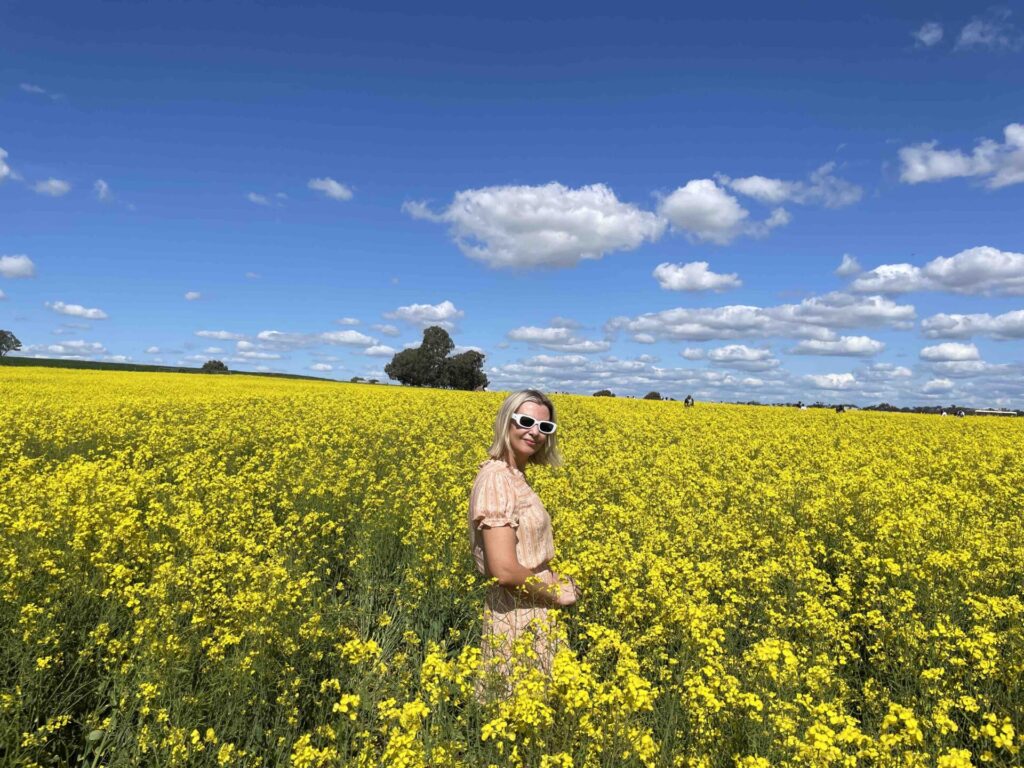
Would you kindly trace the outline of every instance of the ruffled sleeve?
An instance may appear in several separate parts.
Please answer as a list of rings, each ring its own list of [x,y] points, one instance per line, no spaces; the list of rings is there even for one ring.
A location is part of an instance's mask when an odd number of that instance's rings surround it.
[[[504,526],[519,527],[519,519],[516,509],[516,491],[508,471],[498,462],[491,462],[483,466],[478,474],[472,490],[470,508],[470,521],[474,529],[479,530],[485,527],[494,528]]]

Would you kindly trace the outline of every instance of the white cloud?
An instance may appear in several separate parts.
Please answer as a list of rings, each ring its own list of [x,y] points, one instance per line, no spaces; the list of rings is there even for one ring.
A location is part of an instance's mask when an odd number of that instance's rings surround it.
[[[801,341],[793,348],[787,351],[791,354],[808,355],[849,356],[869,356],[880,353],[886,348],[884,343],[866,336],[843,336],[835,340],[824,340],[810,339]]]
[[[954,388],[954,384],[950,379],[942,378],[936,378],[928,381],[922,388],[922,392],[931,394],[932,393],[944,393],[948,392]]]
[[[156,346],[149,346],[145,351],[146,354],[160,354],[160,348]]]
[[[222,330],[218,331],[204,330],[195,332],[195,335],[200,337],[221,340],[239,340],[244,338],[244,334],[235,333]]]
[[[343,331],[331,331],[320,334],[319,339],[330,344],[335,344],[370,347],[376,345],[376,340],[369,336],[353,330],[345,330]]]
[[[924,290],[943,290],[963,294],[1024,295],[1024,253],[1004,251],[988,246],[978,246],[960,252],[951,257],[937,257],[922,267],[904,263],[882,265],[860,275],[851,285],[851,290],[861,292],[899,293]]]
[[[0,300],[4,300],[7,298],[5,293],[1,290],[0,291]]]
[[[67,181],[54,178],[51,178],[44,181],[39,181],[31,187],[37,193],[54,197],[59,197],[68,193],[71,189],[71,184]]]
[[[328,372],[333,371],[333,367],[331,364],[323,363],[315,363],[309,366],[309,370],[320,372]]]
[[[934,362],[957,361],[967,361],[980,360],[980,353],[975,345],[951,342],[921,348],[919,355],[922,360]]]
[[[211,346],[204,349],[203,352],[206,354],[219,354],[224,352],[223,348]]]
[[[113,195],[107,182],[102,179],[97,179],[94,183],[94,189],[97,199],[105,202],[113,199]]]
[[[361,324],[360,323],[359,319],[352,317],[344,317],[335,321],[340,325],[344,325],[349,326]]]
[[[686,359],[691,360],[698,360],[706,358],[704,349],[687,347],[680,351],[680,355]]]
[[[246,199],[250,202],[262,206],[269,206],[270,202],[269,198],[262,194],[250,192],[246,194]]]
[[[23,82],[19,84],[20,90],[27,93],[45,96],[55,101],[62,98],[61,94],[51,92],[36,84]]]
[[[340,183],[329,177],[309,179],[308,187],[313,190],[320,191],[328,197],[335,200],[342,201],[346,201],[352,199],[353,195],[353,191],[345,185]]]
[[[950,150],[937,150],[938,141],[932,141],[901,148],[898,153],[902,164],[901,181],[911,184],[939,181],[959,177],[981,177],[988,188],[995,189],[1024,182],[1024,123],[1011,123],[1004,128],[1004,140],[1002,144],[990,139],[982,139],[969,155],[958,149]]]
[[[858,384],[854,374],[848,373],[836,373],[804,376],[804,381],[808,384],[815,388],[825,390],[833,390],[837,391],[854,389]]]
[[[925,47],[930,47],[935,45],[941,41],[943,37],[943,28],[941,24],[937,22],[926,22],[918,29],[912,33],[913,36],[918,43]]]
[[[756,199],[763,203],[777,205],[787,202],[805,205],[823,205],[830,208],[837,208],[851,205],[859,201],[863,195],[862,188],[834,175],[835,163],[831,161],[821,166],[811,173],[808,181],[788,181],[756,175],[737,179],[721,176],[717,177],[720,182],[734,191]]]
[[[905,329],[911,327],[915,316],[914,306],[900,305],[880,296],[858,297],[836,291],[824,295],[803,300],[800,304],[789,304],[764,308],[755,306],[733,305],[714,308],[679,308],[644,314],[634,318],[620,317],[612,319],[606,326],[607,331],[626,330],[637,341],[653,341],[657,339],[667,339],[695,341],[773,336],[835,340],[834,328],[875,327],[885,326]]]
[[[674,191],[660,202],[659,214],[666,219],[678,230],[686,232],[693,239],[721,244],[727,244],[740,235],[751,230],[748,222],[749,212],[741,206],[737,199],[720,187],[711,179],[694,179]]]
[[[464,312],[460,310],[448,299],[435,305],[425,304],[415,304],[399,307],[395,311],[383,314],[385,318],[402,321],[425,328],[429,326],[438,326],[451,330],[455,325],[455,321],[464,316]]]
[[[564,326],[548,327],[524,326],[512,330],[507,333],[507,337],[514,341],[519,341],[547,349],[564,352],[591,353],[608,351],[611,342],[590,340],[579,337],[574,333],[574,329]]]
[[[0,276],[11,279],[22,278],[30,278],[35,276],[35,265],[27,255],[23,254],[5,255],[0,256]]]
[[[540,186],[503,186],[464,190],[456,193],[451,205],[436,215],[422,202],[407,202],[402,209],[412,217],[449,224],[451,236],[464,254],[493,268],[570,267],[585,259],[599,259],[610,252],[633,250],[645,242],[658,240],[666,225],[654,214],[618,200],[612,189],[600,183],[574,189],[555,182]]]
[[[709,270],[708,262],[699,261],[685,264],[662,263],[657,266],[653,272],[653,276],[657,279],[661,288],[666,290],[687,291],[703,291],[710,290],[719,291],[730,288],[740,287],[742,283],[737,274],[718,274]]]
[[[1024,339],[1024,310],[1017,310],[994,316],[987,313],[973,314],[937,314],[925,319],[922,323],[922,331],[927,338],[969,338],[973,336],[990,336],[997,339]]]
[[[201,293],[196,291],[189,291],[184,294],[185,300],[190,301],[195,301],[201,299]]]
[[[260,279],[261,277],[260,273],[250,271],[245,273],[245,277],[248,279]]]
[[[778,359],[773,358],[770,349],[754,348],[741,344],[733,344],[714,349],[708,351],[706,357],[712,364],[724,367],[736,368],[746,370],[766,370],[777,367],[779,363]]]
[[[8,153],[4,149],[0,148],[0,182],[12,175],[12,171],[10,167],[6,162],[6,158],[8,157]]]
[[[383,335],[395,337],[400,334],[399,328],[393,325],[387,324],[376,324],[372,326],[372,328]]]
[[[365,355],[372,356],[389,357],[396,354],[397,350],[390,346],[377,344],[369,347],[363,351]]]
[[[955,45],[956,49],[975,48],[987,48],[993,50],[1016,50],[1020,48],[1022,43],[1022,37],[1017,29],[1008,21],[1011,14],[1010,9],[1000,8],[994,8],[989,10],[987,17],[976,17],[963,27]]]
[[[46,302],[45,305],[49,308],[58,313],[93,320],[107,319],[107,314],[100,309],[94,308],[86,308],[83,306],[75,304],[67,304],[61,301],[55,302]]]
[[[81,358],[106,354],[107,350],[100,342],[90,342],[82,340],[69,340],[57,344],[43,345],[30,345],[24,349],[24,354],[50,355],[61,357],[70,357]]]
[[[861,271],[861,267],[857,259],[849,254],[844,254],[841,263],[834,273],[838,276],[843,277],[847,277],[855,275]]]

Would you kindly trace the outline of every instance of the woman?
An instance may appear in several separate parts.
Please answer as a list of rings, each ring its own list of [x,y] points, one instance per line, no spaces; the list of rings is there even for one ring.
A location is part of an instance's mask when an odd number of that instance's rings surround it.
[[[549,515],[535,492],[528,485],[524,472],[529,463],[559,466],[554,405],[541,391],[526,390],[509,395],[501,406],[494,425],[494,441],[489,450],[490,460],[482,464],[471,491],[469,517],[471,547],[479,572],[498,581],[487,592],[482,633],[483,661],[494,665],[508,678],[515,640],[530,636],[536,658],[531,660],[535,666],[549,674],[556,644],[550,629],[549,608],[573,605],[581,595],[573,580],[552,572],[548,563],[555,555]]]

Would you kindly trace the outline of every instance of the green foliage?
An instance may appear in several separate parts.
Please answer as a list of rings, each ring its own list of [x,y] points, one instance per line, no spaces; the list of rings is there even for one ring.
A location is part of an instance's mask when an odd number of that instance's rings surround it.
[[[483,371],[484,354],[471,350],[449,357],[455,346],[447,331],[437,325],[424,330],[423,340],[420,346],[403,350],[397,353],[385,367],[385,374],[405,385],[471,390],[487,387],[488,380]]]
[[[0,330],[0,359],[11,351],[19,351],[22,347],[21,342],[11,331],[5,330]]]
[[[224,362],[217,360],[210,360],[203,364],[201,371],[208,373],[227,373],[230,371]]]
[[[662,397],[660,393],[656,391],[651,391],[646,394],[643,399],[648,400],[662,400]]]
[[[615,397],[614,393],[607,389],[603,389],[598,391],[593,394],[594,397]]]

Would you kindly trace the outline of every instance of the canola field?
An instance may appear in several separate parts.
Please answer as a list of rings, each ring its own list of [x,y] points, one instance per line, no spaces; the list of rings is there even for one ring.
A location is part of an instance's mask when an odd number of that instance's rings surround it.
[[[270,379],[0,367],[0,764],[16,766],[598,766],[1008,766],[1024,764],[1024,420],[822,411],[556,396],[565,468],[530,468],[528,476],[553,517],[558,569],[576,577],[585,598],[560,616],[572,648],[560,651],[550,679],[524,664],[511,697],[478,701],[474,693],[484,581],[473,569],[465,531],[468,493],[503,395]]]

